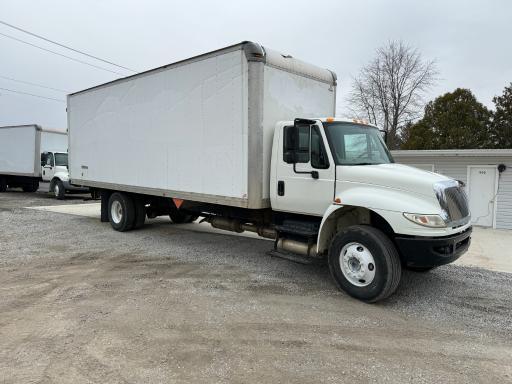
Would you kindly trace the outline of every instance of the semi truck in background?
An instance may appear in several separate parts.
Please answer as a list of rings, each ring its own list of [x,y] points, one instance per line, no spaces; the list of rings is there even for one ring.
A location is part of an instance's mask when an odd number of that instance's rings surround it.
[[[191,222],[200,217],[214,227],[239,233],[249,231],[273,240],[273,252],[284,257],[326,261],[337,286],[354,297],[367,302],[375,302],[390,296],[398,287],[403,267],[423,271],[454,261],[469,249],[471,230],[467,199],[459,182],[443,176],[394,163],[377,127],[361,121],[334,118],[336,101],[336,77],[333,73],[251,42],[239,44],[68,95],[70,177],[73,182],[93,188],[101,194],[101,221],[108,221],[116,231],[127,231],[142,227],[146,219],[168,214],[175,224]]]
[[[0,126],[0,192],[4,192],[9,188],[21,188],[26,192],[34,192],[38,190],[40,181],[50,182],[50,190],[58,199],[64,199],[66,191],[83,192],[90,191],[87,187],[72,185],[69,180],[68,161],[68,141],[66,132],[52,129],[44,129],[38,125]]]

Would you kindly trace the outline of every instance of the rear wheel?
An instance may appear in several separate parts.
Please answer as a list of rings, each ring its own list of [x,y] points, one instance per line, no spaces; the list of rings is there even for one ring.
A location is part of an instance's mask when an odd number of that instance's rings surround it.
[[[180,211],[176,209],[170,212],[169,216],[173,223],[177,224],[181,224],[190,223],[196,220],[197,220],[198,216],[197,215],[185,213]]]
[[[376,302],[390,296],[397,289],[401,276],[401,262],[397,251],[393,243],[383,232],[370,226],[356,225],[348,228],[337,234],[333,240],[329,252],[329,266],[332,276],[339,288],[355,298],[368,302]]]
[[[0,177],[0,192],[6,192],[7,188],[7,181],[5,177],[1,176]]]
[[[27,192],[31,193],[36,192],[39,188],[39,182],[37,181],[35,181],[30,184],[29,184],[22,186],[22,190],[25,192]]]
[[[54,195],[57,199],[61,200],[65,198],[65,189],[63,184],[61,180],[57,180],[54,182],[53,189]]]
[[[138,229],[140,228],[144,225],[146,217],[146,209],[145,205],[144,200],[143,200],[139,198],[135,198],[134,200],[135,216],[133,229]]]
[[[115,192],[110,196],[108,206],[108,214],[110,223],[113,228],[117,231],[124,232],[132,229],[134,225],[135,221],[135,209],[134,202],[132,197],[124,193]]]

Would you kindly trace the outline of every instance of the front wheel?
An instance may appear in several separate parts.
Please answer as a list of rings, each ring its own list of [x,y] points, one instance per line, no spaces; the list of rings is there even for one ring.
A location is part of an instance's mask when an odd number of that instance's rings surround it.
[[[56,180],[54,184],[53,189],[54,195],[57,199],[62,200],[65,198],[65,188],[61,180]]]
[[[397,289],[401,276],[401,262],[396,248],[391,240],[381,231],[373,227],[362,225],[356,225],[347,228],[336,235],[331,244],[328,258],[330,271],[332,276],[339,288],[355,298],[371,303],[387,298]]]

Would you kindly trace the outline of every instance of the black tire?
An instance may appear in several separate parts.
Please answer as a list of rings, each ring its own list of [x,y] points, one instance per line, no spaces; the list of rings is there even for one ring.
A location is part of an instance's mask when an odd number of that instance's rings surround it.
[[[420,273],[425,273],[430,271],[436,268],[438,266],[422,267],[409,266],[405,269],[412,271]]]
[[[183,224],[190,223],[198,219],[198,215],[184,213],[176,209],[176,210],[171,211],[169,215],[170,218],[173,223],[178,224]]]
[[[143,227],[146,217],[146,208],[143,200],[138,198],[135,198],[134,200],[135,216],[133,229],[138,229],[142,227]]]
[[[0,177],[0,193],[2,192],[6,192],[7,188],[7,181],[5,177],[1,176]]]
[[[66,199],[65,198],[65,188],[61,180],[58,179],[53,182],[53,190],[52,188],[55,197],[60,200]]]
[[[111,225],[114,230],[122,232],[131,230],[133,228],[135,221],[135,208],[133,198],[129,195],[124,193],[116,192],[110,196],[108,204],[108,213],[109,221]],[[116,210],[113,216],[113,205]]]
[[[32,193],[36,192],[39,188],[39,183],[40,182],[36,181],[31,184],[29,184],[22,186],[22,190],[25,192]]]
[[[347,228],[336,235],[333,240],[330,247],[328,261],[331,274],[338,287],[353,297],[369,303],[373,303],[385,299],[395,292],[399,284],[401,277],[401,262],[395,246],[391,240],[381,231],[375,228],[364,225],[356,225]],[[358,286],[350,282],[345,276],[340,265],[340,255],[344,246],[352,242],[357,243],[367,248],[374,260],[374,267],[375,273],[372,282],[365,286]]]

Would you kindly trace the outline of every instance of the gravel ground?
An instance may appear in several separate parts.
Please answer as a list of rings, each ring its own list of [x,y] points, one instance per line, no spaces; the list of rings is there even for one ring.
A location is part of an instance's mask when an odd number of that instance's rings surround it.
[[[162,221],[151,221],[142,230],[119,234],[96,219],[20,208],[39,205],[83,203],[79,196],[61,203],[42,194],[9,193],[0,194],[0,383],[57,382],[91,383],[232,382],[332,382],[423,383],[512,382],[512,275],[459,266],[445,266],[426,274],[405,272],[397,293],[385,302],[370,305],[359,302],[336,290],[325,266],[300,265],[266,255],[271,243],[262,240],[203,232]]]

